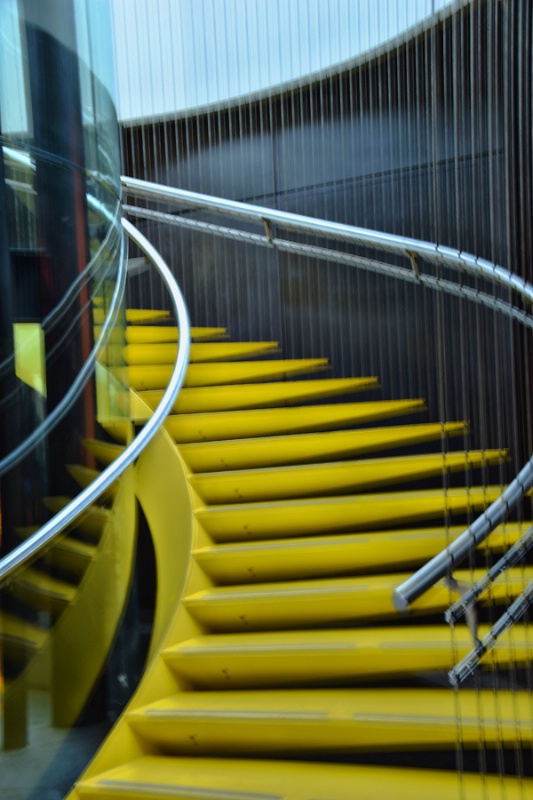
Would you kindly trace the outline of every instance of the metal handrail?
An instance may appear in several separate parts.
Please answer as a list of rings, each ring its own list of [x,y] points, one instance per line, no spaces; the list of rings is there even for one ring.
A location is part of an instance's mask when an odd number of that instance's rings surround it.
[[[281,242],[272,235],[272,225],[298,233],[309,233],[361,246],[384,250],[410,259],[412,271],[402,270],[394,266],[356,256],[339,253],[338,260],[353,266],[400,278],[411,272],[410,279],[421,280],[429,278],[420,273],[419,259],[444,267],[452,267],[490,281],[519,294],[528,306],[533,303],[533,286],[524,279],[489,261],[455,249],[428,242],[268,208],[160,185],[122,175],[122,185],[132,196],[233,217],[247,222],[254,221],[264,225],[268,242],[276,248]],[[451,544],[395,590],[392,598],[397,610],[404,610],[439,579],[446,575],[492,532],[533,485],[533,455],[499,498],[495,501]],[[506,312],[530,328],[532,316],[516,309],[509,303],[509,307],[514,313]],[[228,230],[203,222],[202,230],[223,236],[228,235]],[[144,209],[138,209],[138,216],[169,217],[161,212]],[[449,289],[441,278],[430,276],[431,288]],[[470,299],[476,299],[477,290],[469,289],[463,294]],[[504,301],[495,298],[492,307],[504,310]],[[238,236],[255,236],[240,230]],[[290,243],[294,252],[299,252],[295,243]],[[329,258],[334,251],[327,250]],[[133,207],[124,206],[130,212]],[[283,241],[286,250],[289,243]]]
[[[31,537],[0,561],[0,584],[8,579],[18,569],[33,558],[110,486],[139,455],[157,432],[172,407],[184,381],[189,359],[190,343],[190,326],[188,314],[183,296],[167,264],[149,241],[128,220],[122,220],[122,224],[127,234],[144,253],[158,271],[170,294],[180,333],[177,356],[168,385],[158,406],[153,415],[133,441],[89,486],[84,489],[66,506]]]
[[[456,268],[497,283],[519,293],[526,300],[533,305],[533,287],[526,280],[487,260],[452,248],[425,241],[301,215],[275,209],[254,205],[157,184],[126,176],[121,176],[122,187],[135,196],[158,201],[162,200],[197,210],[208,211],[264,224],[268,235],[272,239],[272,225],[297,232],[313,234],[344,241],[361,246],[384,250],[407,257],[411,262],[418,257],[435,264]]]

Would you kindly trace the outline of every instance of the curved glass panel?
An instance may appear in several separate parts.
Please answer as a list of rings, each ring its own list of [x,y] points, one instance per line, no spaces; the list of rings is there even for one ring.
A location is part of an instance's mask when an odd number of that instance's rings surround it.
[[[66,0],[60,3],[38,0],[0,0],[0,437],[0,559],[21,544],[93,475],[98,463],[82,442],[102,436],[102,428],[127,417],[127,390],[116,377],[116,366],[123,366],[123,282],[124,247],[120,216],[120,159],[108,0]],[[135,543],[135,504],[125,476],[117,506],[116,493],[103,498],[98,510],[99,529],[67,530],[63,542],[12,578],[0,593],[0,665],[1,707],[0,782],[9,797],[62,796],[92,752],[111,721],[105,709],[106,682],[99,681],[125,607],[130,587]],[[75,743],[69,729],[82,719],[88,726]],[[103,572],[97,556],[101,542],[111,557]],[[70,750],[66,760],[59,757],[62,746]],[[110,622],[104,632],[102,617]]]

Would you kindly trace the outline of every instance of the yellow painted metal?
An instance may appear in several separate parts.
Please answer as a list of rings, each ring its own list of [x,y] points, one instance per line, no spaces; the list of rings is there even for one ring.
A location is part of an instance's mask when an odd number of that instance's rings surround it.
[[[362,752],[376,749],[405,750],[411,748],[423,750],[454,746],[458,738],[464,747],[478,747],[481,726],[484,746],[514,745],[518,737],[522,743],[533,744],[532,704],[527,692],[462,691],[459,704],[452,689],[365,689],[333,689],[256,691],[252,690],[187,693],[172,696],[131,712],[127,716],[132,727],[168,752],[187,755],[252,754]]]
[[[46,376],[45,351],[44,331],[39,323],[14,323],[13,328],[15,373],[18,378],[43,396],[47,397]]]
[[[264,408],[304,402],[344,394],[378,388],[378,380],[376,377],[336,379],[316,379],[255,384],[242,384],[182,389],[173,408],[174,413],[196,413]],[[151,408],[155,408],[162,398],[162,391],[143,391],[138,394]]]
[[[401,569],[429,558],[464,527],[416,529],[417,521],[480,510],[502,493],[499,486],[324,498],[326,476],[339,468],[342,482],[345,469],[376,474],[372,481],[405,480],[406,465],[417,475],[443,468],[443,454],[415,459],[371,459],[357,464],[291,469],[270,469],[297,460],[330,460],[465,433],[465,424],[422,426],[331,434],[327,437],[282,437],[286,433],[328,430],[424,409],[421,399],[389,403],[354,403],[304,408],[269,408],[377,386],[377,378],[350,381],[305,381],[184,389],[178,404],[179,414],[167,421],[167,429],[180,443],[225,440],[213,448],[175,447],[164,433],[136,474],[154,536],[158,565],[164,573],[157,590],[168,626],[161,658],[154,658],[128,709],[72,794],[73,798],[162,797],[238,800],[318,800],[389,797],[482,798],[523,796],[529,785],[511,780],[423,771],[294,762],[216,760],[209,755],[290,755],[374,750],[455,748],[458,737],[469,747],[478,747],[481,728],[488,747],[532,742],[531,708],[524,693],[480,692],[414,689],[298,688],[410,676],[419,670],[445,670],[471,646],[466,633],[459,628],[452,647],[449,630],[444,626],[413,626],[392,607],[392,591],[407,575],[400,573],[357,576],[357,572]],[[251,487],[246,497],[262,497],[269,480],[272,500],[201,508],[197,490],[244,477]],[[533,578],[533,567],[511,572],[496,583],[484,602],[507,603]],[[502,643],[493,654],[499,666],[522,666],[531,659],[531,644],[517,627],[511,649]],[[418,616],[440,614],[455,597],[443,580],[413,604]],[[132,400],[132,419],[146,420],[162,392],[148,390]],[[485,454],[451,454],[445,468],[461,469],[484,460],[500,460],[503,450]],[[190,516],[181,454],[188,456],[193,470],[215,472],[191,483],[191,499],[197,517]],[[302,476],[314,475],[310,500],[279,500],[290,472],[293,492],[302,492]],[[202,381],[217,382],[216,370],[226,375],[242,365],[209,362],[196,371]],[[505,541],[516,541],[523,527],[509,526],[494,533],[487,547],[502,548]],[[176,341],[149,332],[144,340],[140,329],[129,342]],[[409,529],[370,533],[368,529],[404,524]],[[475,580],[480,573],[456,572],[455,577],[464,583]],[[271,435],[272,441],[231,442],[227,440]],[[381,624],[394,619],[395,628],[367,628],[375,621]],[[176,499],[172,470],[182,470]],[[188,561],[190,526],[196,559]],[[243,475],[227,475],[228,464]],[[195,754],[193,759],[175,758],[175,754]],[[212,587],[212,578],[228,585]],[[227,484],[225,499],[236,487]],[[157,622],[159,640],[164,626]]]
[[[361,424],[396,416],[424,411],[425,405],[423,400],[415,400],[362,402],[317,405],[252,410],[183,414],[169,417],[164,426],[178,443],[191,443],[237,439],[245,444],[247,437],[271,436],[290,432],[294,434],[302,432],[328,430],[354,424]],[[186,455],[189,462],[190,451]]]
[[[467,473],[472,469],[499,463],[507,457],[507,452],[498,450],[443,453],[327,463],[207,473],[192,475],[190,481],[192,487],[206,503],[212,504],[244,502],[332,495],[369,490],[393,484],[405,483],[461,470]]]
[[[464,526],[453,526],[447,529],[442,526],[438,528],[406,529],[394,531],[317,536],[269,541],[205,546],[194,551],[194,557],[206,572],[219,584],[240,584],[311,577],[364,574],[368,572],[387,571],[421,565],[437,554],[464,531]],[[481,547],[496,552],[506,550],[524,534],[531,522],[509,524],[497,528]]]
[[[170,315],[169,311],[161,310],[139,309],[126,309],[125,314],[126,322],[136,325],[142,325],[170,319]],[[107,313],[106,309],[97,305],[93,309],[93,321],[95,325],[102,325],[106,318]]]
[[[483,509],[501,495],[501,488],[497,486],[465,488],[401,492],[393,492],[386,494],[365,494],[354,496],[304,499],[205,507],[196,511],[196,517],[215,542],[224,542],[309,535],[320,532],[349,531],[375,529],[385,526],[393,526],[442,517],[446,514],[459,513]]]
[[[338,685],[340,681],[369,680],[389,680],[428,671],[448,671],[473,648],[471,632],[463,625],[452,631],[447,624],[349,629],[311,630],[205,635],[186,641],[161,651],[166,662],[197,689],[237,688],[319,684]],[[528,626],[518,625],[500,639],[495,648],[485,661],[492,667],[526,667],[533,661],[533,635]],[[489,629],[480,626],[479,636],[483,637]]]
[[[101,463],[106,466],[113,462],[124,450],[124,446],[113,443],[92,439],[83,439],[82,442],[86,450],[93,455]]]
[[[78,464],[66,465],[66,468],[69,473],[79,485],[83,488],[91,484],[100,474],[99,470],[91,468]],[[117,490],[117,484],[112,484],[106,491],[99,496],[98,500],[101,502],[114,497]]]
[[[73,605],[68,607],[52,630],[49,646],[53,653],[54,665],[52,695],[54,724],[59,727],[71,727],[79,717],[103,668],[127,599],[131,577],[135,550],[136,510],[134,499],[132,470],[128,469],[122,476],[112,511],[108,512],[100,543],[90,566],[85,573]],[[79,634],[83,626],[83,635]]]
[[[149,654],[149,660],[156,654],[161,641],[181,597],[187,573],[191,543],[193,520],[192,507],[183,463],[172,440],[166,431],[161,430],[141,455],[135,467],[135,492],[147,520],[151,534],[155,553],[157,580],[157,596]]]
[[[120,379],[116,372],[116,368],[108,368],[101,363],[97,363],[95,372],[96,382],[97,420],[103,427],[129,417],[130,410],[129,403],[129,389]]]
[[[7,611],[0,610],[0,643],[2,650],[4,662],[11,658],[15,663],[25,662],[29,656],[36,653],[44,646],[47,636],[46,630]]]
[[[47,563],[51,564],[55,567],[63,570],[75,575],[80,575],[87,567],[95,555],[95,546],[75,539],[69,536],[65,536],[58,542],[54,544],[53,548],[47,551],[45,558]]]
[[[126,342],[129,344],[148,344],[172,342],[177,342],[179,335],[179,329],[175,326],[155,326],[147,325],[137,326],[133,324],[127,327],[125,333]],[[218,339],[226,335],[226,328],[214,327],[193,327],[191,329],[191,340],[197,340]]]
[[[209,363],[190,364],[187,370],[184,387],[206,387],[253,382],[283,378],[292,375],[323,370],[327,365],[327,359],[293,359],[285,360]],[[164,389],[168,384],[173,366],[169,364],[146,364],[114,369],[113,373],[121,381],[137,391]]]
[[[379,620],[402,619],[392,604],[392,592],[408,577],[408,573],[388,574],[269,583],[206,589],[184,599],[184,604],[197,620],[213,631],[229,632],[294,628],[298,626],[315,627],[335,623],[367,624]],[[483,602],[504,603],[523,591],[533,576],[533,567],[511,570],[493,584],[490,592],[482,597]],[[416,615],[442,613],[455,599],[445,581],[441,580],[411,605],[411,612]],[[485,575],[483,571],[458,571],[453,574],[457,580],[468,585]]]
[[[11,620],[9,630],[4,623],[4,635],[12,640],[20,633],[21,641],[27,635],[30,640],[31,658],[22,661],[23,672],[6,690],[14,695],[25,687],[46,689],[50,693],[53,724],[57,727],[70,727],[75,724],[101,673],[123,611],[129,587],[135,544],[135,506],[132,488],[132,473],[129,469],[122,477],[112,512],[106,514],[99,547],[95,548],[78,585],[67,583],[39,572],[32,567],[26,568],[11,582],[10,591],[40,611],[62,612],[49,630],[34,630],[22,621]],[[70,540],[66,537],[49,551],[49,555],[56,553],[62,545]],[[81,545],[72,540],[72,545]]]
[[[76,519],[76,528],[88,535],[94,538],[99,536],[108,520],[110,512],[107,508],[92,506],[84,512],[84,514]],[[71,501],[71,497],[62,496],[43,498],[44,505],[55,514]]]
[[[162,321],[170,319],[170,312],[166,310],[138,309],[126,309],[125,315],[127,323],[138,324],[136,325],[158,321]]]
[[[134,795],[139,800],[160,800],[161,796],[173,797],[182,800],[211,800],[215,797],[225,800],[339,800],[382,800],[386,798],[405,800],[428,798],[432,800],[501,800],[502,794],[508,800],[530,800],[533,796],[533,780],[514,777],[395,767],[271,760],[147,756],[111,770],[98,777],[78,784],[79,798],[100,800],[113,800]]]
[[[192,343],[190,349],[190,362],[213,362],[237,360],[254,356],[268,355],[278,351],[278,342],[273,342],[216,342],[212,343]],[[123,356],[127,365],[174,364],[176,360],[177,350],[177,343],[145,343],[141,344],[129,344],[123,348]]]
[[[57,614],[64,610],[66,606],[74,600],[77,588],[73,585],[32,567],[28,567],[13,579],[10,585],[10,591],[14,596],[36,609],[49,611]]]
[[[345,457],[365,454],[381,450],[427,442],[464,434],[468,428],[464,422],[440,424],[436,423],[396,426],[358,430],[347,430],[295,435],[260,437],[181,445],[180,452],[193,472],[203,472],[228,470],[330,461]]]
[[[52,546],[44,552],[43,558],[46,563],[78,577],[79,578],[94,556],[96,551],[94,544],[90,544],[76,539],[68,535],[66,535],[55,539]],[[32,535],[38,530],[38,526],[21,526],[16,528],[16,532],[23,540]]]

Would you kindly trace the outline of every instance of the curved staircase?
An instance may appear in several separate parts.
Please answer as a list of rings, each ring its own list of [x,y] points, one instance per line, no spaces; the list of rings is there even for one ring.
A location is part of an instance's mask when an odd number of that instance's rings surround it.
[[[501,485],[486,484],[485,477],[508,456],[505,450],[465,451],[466,422],[430,423],[423,421],[424,402],[416,397],[387,402],[376,398],[377,377],[338,378],[315,375],[328,367],[324,359],[281,359],[275,342],[232,343],[221,329],[195,329],[186,383],[165,426],[188,477],[194,520],[186,586],[164,640],[128,708],[73,791],[71,798],[176,798],[191,800],[322,800],[364,798],[533,798],[533,783],[507,764],[514,759],[531,775],[527,759],[533,744],[532,706],[526,683],[507,679],[531,662],[532,647],[527,627],[516,626],[485,660],[481,681],[455,691],[447,684],[446,671],[473,646],[467,627],[450,630],[441,615],[455,597],[443,580],[414,603],[412,616],[401,617],[392,604],[392,589],[463,530],[466,517],[483,509],[501,493]],[[175,355],[177,332],[172,326],[131,325],[127,331],[126,367],[120,372],[141,400],[131,408],[135,420],[142,423],[142,409],[157,404]],[[509,603],[533,577],[528,566],[504,574],[483,599],[486,607]],[[527,524],[510,523],[494,532],[478,553],[478,568],[518,539]],[[472,582],[477,573],[466,568],[453,574],[459,584]],[[114,453],[93,442],[88,445],[100,459]],[[467,771],[456,770],[455,752],[467,763]]]

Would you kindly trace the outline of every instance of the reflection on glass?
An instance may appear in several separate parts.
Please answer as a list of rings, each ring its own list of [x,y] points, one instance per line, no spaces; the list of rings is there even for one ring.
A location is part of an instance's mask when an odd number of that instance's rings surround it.
[[[0,560],[32,535],[106,465],[94,453],[94,439],[101,437],[96,419],[108,425],[127,414],[127,393],[114,379],[113,368],[123,363],[123,310],[109,332],[110,309],[117,311],[118,272],[123,255],[119,202],[120,155],[115,106],[108,0],[64,0],[60,3],[0,0],[0,296],[3,300],[0,327]],[[0,587],[1,785],[9,797],[64,796],[110,725],[107,700],[110,651],[129,596],[135,548],[136,513],[130,475],[28,565],[9,575]],[[76,379],[88,365],[93,373],[96,345],[104,332],[111,333],[98,353],[98,372],[83,387]],[[34,435],[36,446],[28,448],[28,436]],[[61,758],[61,748],[67,748],[68,758]],[[23,460],[11,460],[20,450]]]

